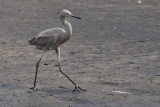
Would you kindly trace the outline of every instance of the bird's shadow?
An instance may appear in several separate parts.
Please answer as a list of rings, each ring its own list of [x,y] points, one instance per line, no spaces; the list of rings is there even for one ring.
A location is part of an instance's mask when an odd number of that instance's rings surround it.
[[[49,88],[43,87],[45,88],[38,89],[38,91],[46,93],[51,95],[52,94],[56,95],[54,94],[59,95],[63,95],[69,93],[73,92],[72,91],[72,90],[65,88],[60,88],[52,89],[54,88]]]
[[[43,88],[42,88],[38,90],[38,94],[42,96],[44,95],[46,97],[52,96],[59,99],[60,100],[66,102],[71,102],[79,104],[85,103],[89,105],[91,105],[94,103],[88,99],[84,98],[84,99],[79,97],[79,95],[83,94],[84,96],[86,93],[82,91],[78,92],[78,91],[73,92],[73,91],[72,89],[64,88],[58,87],[60,88],[53,88],[55,89],[51,88],[45,88],[47,87]]]
[[[45,93],[49,95],[66,95],[75,94],[79,94],[83,92],[80,92],[76,91],[74,93],[72,89],[69,89],[65,87],[52,88],[46,87],[42,87],[36,90],[38,91],[36,92]]]

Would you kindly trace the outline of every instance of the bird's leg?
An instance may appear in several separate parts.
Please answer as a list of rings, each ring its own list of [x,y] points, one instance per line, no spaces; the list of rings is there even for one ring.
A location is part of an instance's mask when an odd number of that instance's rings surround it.
[[[75,87],[73,91],[73,92],[77,91],[80,92],[80,90],[83,91],[87,91],[81,88],[70,78],[68,77],[70,76],[68,76],[63,72],[61,68],[60,55],[60,48],[59,48],[55,50],[57,51],[56,52],[58,56],[59,70],[64,76],[68,78],[71,83],[73,83],[73,84]]]
[[[35,79],[34,80],[34,87],[30,88],[33,89],[35,92],[37,90],[36,87],[37,74],[38,72],[39,64],[45,52],[44,51],[40,58],[36,64]]]

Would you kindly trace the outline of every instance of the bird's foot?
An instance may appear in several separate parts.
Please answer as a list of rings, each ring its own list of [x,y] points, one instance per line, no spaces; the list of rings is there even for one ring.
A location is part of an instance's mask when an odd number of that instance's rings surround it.
[[[37,91],[37,89],[38,88],[34,87],[29,88],[33,90],[33,91]]]
[[[76,87],[74,88],[73,92],[78,91],[78,92],[83,91],[84,91],[84,92],[88,90],[85,90],[78,86],[74,86]]]

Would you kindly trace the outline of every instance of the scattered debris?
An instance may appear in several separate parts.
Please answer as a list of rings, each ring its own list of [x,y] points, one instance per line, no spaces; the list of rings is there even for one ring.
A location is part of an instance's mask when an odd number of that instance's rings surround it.
[[[106,85],[113,85],[114,86],[120,84],[118,83],[117,83],[109,81],[101,80],[101,82],[100,80],[101,84]]]
[[[119,28],[115,27],[114,27],[115,30]]]
[[[83,70],[82,72],[78,72],[78,74],[84,74],[85,72]]]
[[[59,86],[59,88],[63,89],[67,89],[67,88],[63,86]]]
[[[114,93],[125,94],[130,94],[132,93],[120,91],[111,91]]]
[[[32,92],[30,91],[27,92],[30,94],[32,94]]]
[[[144,40],[140,40],[137,42],[146,42]]]
[[[70,54],[74,55],[76,53],[74,52],[70,52]]]
[[[137,69],[140,69],[140,67],[137,67]]]
[[[110,94],[106,94],[109,95],[114,96],[114,94],[108,93]]]
[[[121,32],[117,35],[121,36],[125,36],[126,34],[123,32]]]
[[[138,0],[138,3],[141,4],[143,2],[140,0]]]
[[[57,64],[55,64],[55,66],[60,66]]]
[[[42,65],[48,65],[48,63],[46,62]]]
[[[129,64],[136,64],[133,62],[129,62]]]
[[[21,81],[18,79],[14,79],[12,80]]]

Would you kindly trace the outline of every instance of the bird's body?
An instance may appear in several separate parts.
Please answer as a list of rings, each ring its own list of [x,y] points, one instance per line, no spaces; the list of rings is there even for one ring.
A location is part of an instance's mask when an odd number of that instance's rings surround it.
[[[39,66],[39,64],[45,52],[51,50],[56,50],[57,55],[58,55],[59,71],[66,77],[75,85],[75,89],[72,91],[78,91],[82,90],[83,91],[87,91],[85,90],[84,90],[75,84],[75,82],[68,77],[61,69],[60,54],[60,45],[61,45],[65,42],[69,40],[72,34],[72,28],[71,24],[67,21],[66,20],[65,18],[68,16],[80,19],[82,19],[72,14],[70,11],[66,10],[62,10],[62,12],[60,14],[60,18],[63,25],[65,26],[66,30],[62,28],[52,28],[41,32],[36,36],[30,40],[29,41],[30,45],[34,45],[40,50],[44,50],[43,54],[42,55],[38,61],[36,65],[36,69],[35,76],[34,85],[33,89],[36,90],[36,84],[37,74]]]
[[[29,41],[31,45],[36,45],[37,48],[41,50],[47,50],[45,51],[50,50],[54,50],[56,49],[62,44],[68,40],[69,40],[71,35],[67,34],[65,30],[61,28],[52,28],[41,32],[35,37]]]

